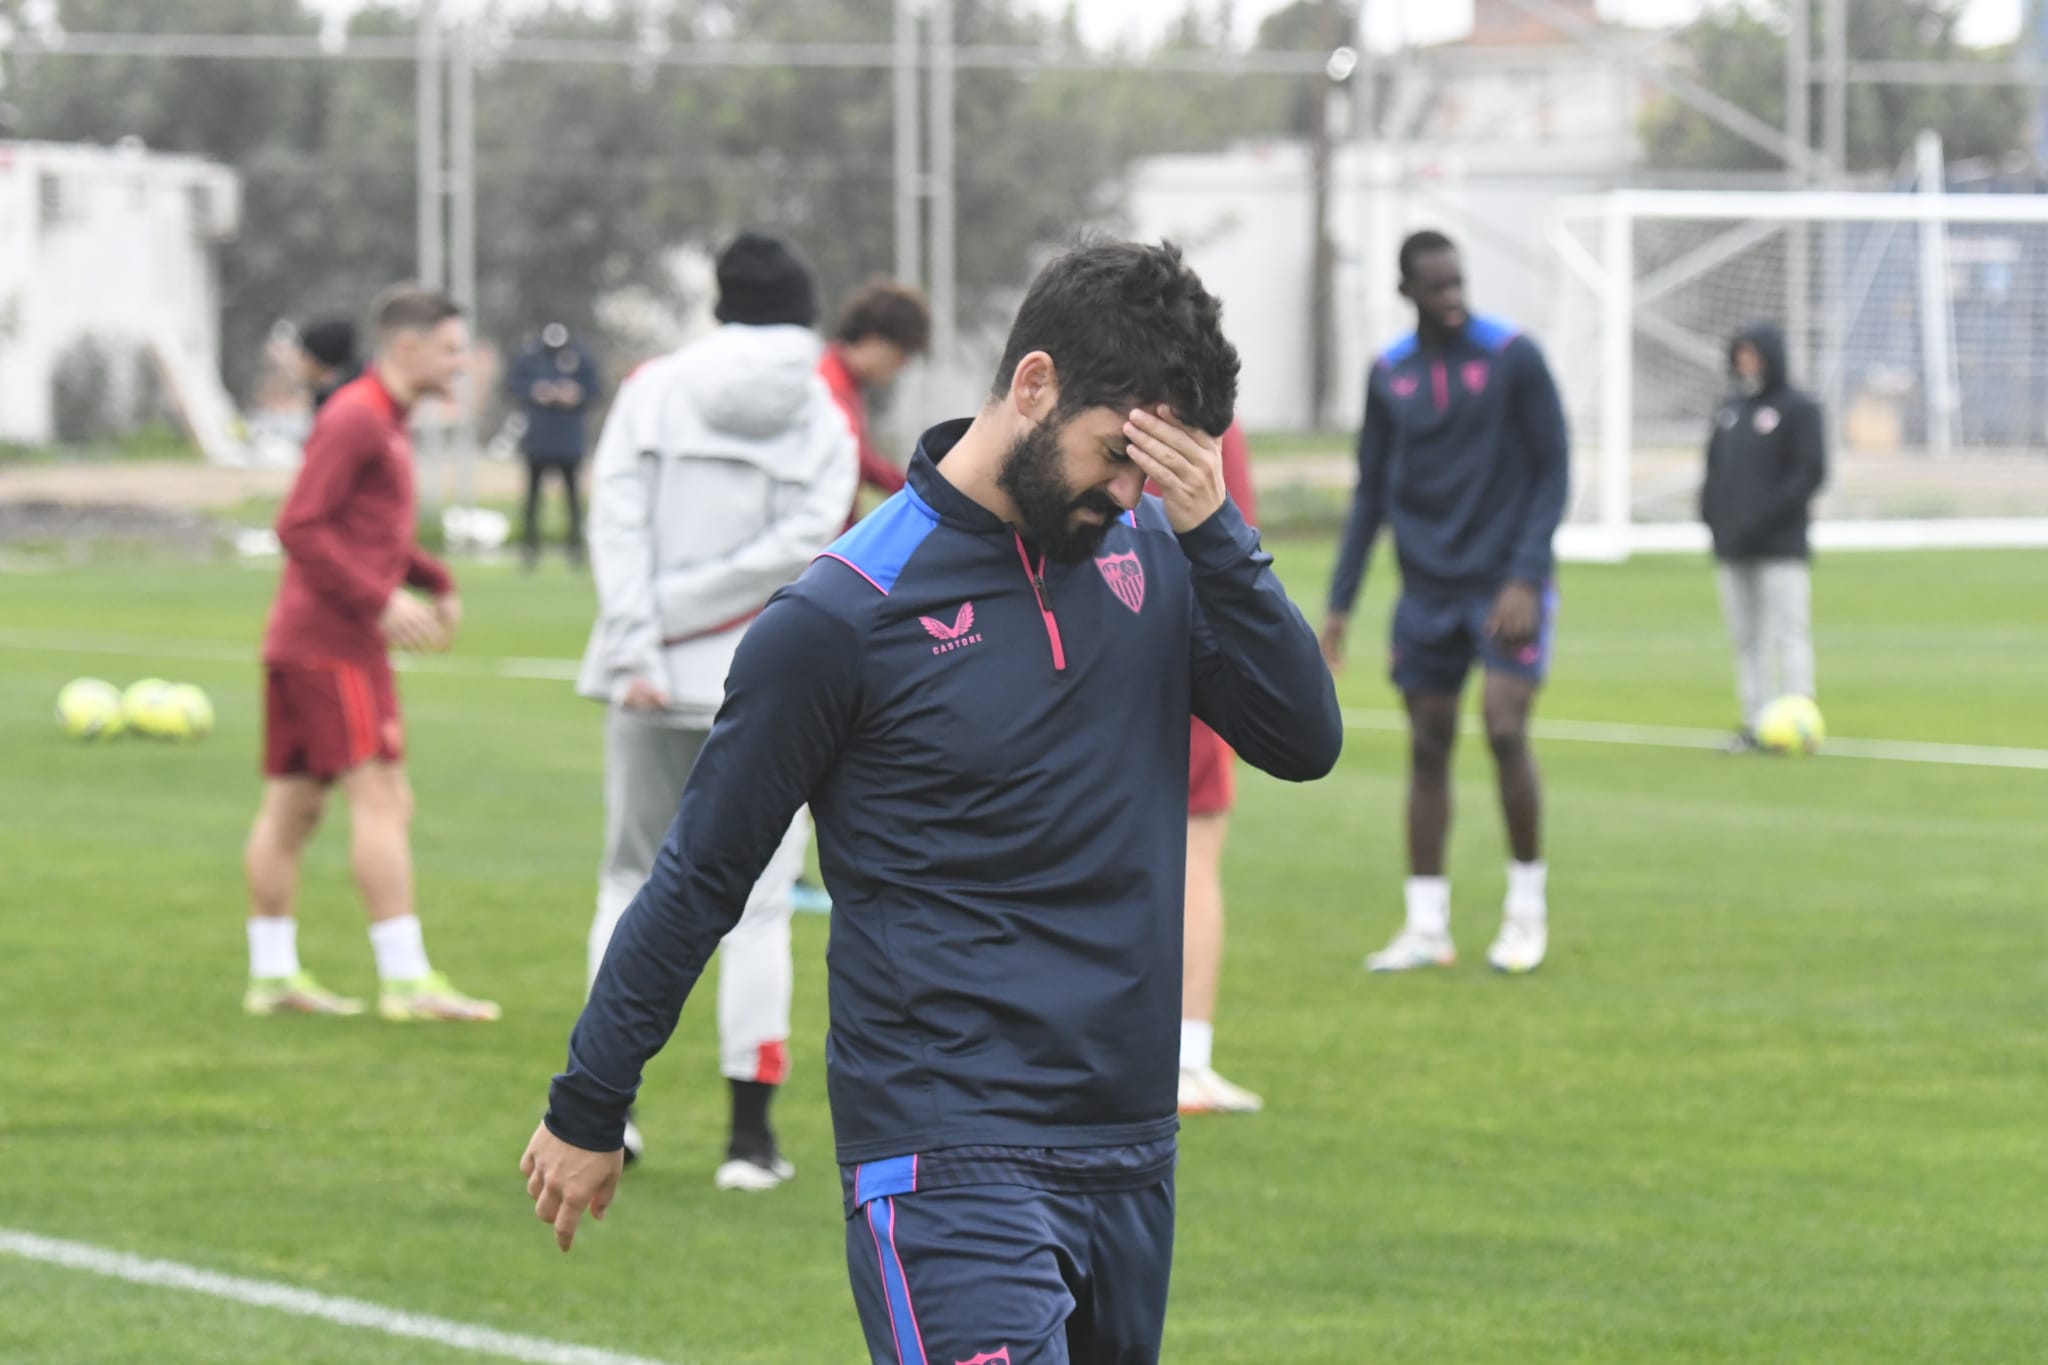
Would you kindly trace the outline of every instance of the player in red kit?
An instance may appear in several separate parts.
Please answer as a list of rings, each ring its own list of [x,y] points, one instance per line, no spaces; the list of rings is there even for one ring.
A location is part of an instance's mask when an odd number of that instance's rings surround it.
[[[861,484],[889,496],[903,487],[906,479],[901,467],[873,447],[868,430],[868,393],[887,389],[909,363],[927,349],[930,336],[929,308],[920,290],[877,277],[847,298],[818,369],[854,432],[858,444]]]
[[[1230,809],[1234,803],[1236,755],[1227,743],[1199,718],[1191,718],[1181,1040],[1178,1107],[1181,1114],[1258,1112],[1264,1105],[1260,1096],[1221,1077],[1212,1065],[1214,1022],[1224,945],[1224,908],[1221,869]],[[1242,426],[1234,422],[1221,437],[1222,472],[1227,492],[1249,525],[1257,525],[1256,499]]]
[[[298,963],[293,902],[301,855],[335,784],[340,784],[351,815],[351,867],[366,909],[381,983],[379,1013],[388,1020],[495,1020],[499,1006],[463,995],[429,965],[414,907],[409,825],[413,798],[403,768],[404,733],[387,649],[445,650],[460,621],[460,602],[447,569],[415,544],[416,505],[407,414],[419,398],[447,395],[464,367],[468,337],[459,306],[442,293],[401,284],[381,296],[375,309],[376,355],[369,368],[325,403],[306,444],[302,469],[279,516],[277,531],[287,561],[262,648],[266,678],[264,794],[244,855],[250,894],[248,1013],[360,1014],[364,1004],[323,989]]]

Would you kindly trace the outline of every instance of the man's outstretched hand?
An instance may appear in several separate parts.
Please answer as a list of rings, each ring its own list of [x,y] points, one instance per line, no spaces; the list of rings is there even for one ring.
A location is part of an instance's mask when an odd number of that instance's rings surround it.
[[[614,1197],[624,1162],[624,1151],[594,1152],[569,1144],[554,1135],[544,1123],[537,1128],[521,1160],[520,1172],[527,1177],[528,1196],[535,1200],[535,1215],[539,1220],[553,1225],[558,1248],[569,1252],[585,1209],[601,1222]]]

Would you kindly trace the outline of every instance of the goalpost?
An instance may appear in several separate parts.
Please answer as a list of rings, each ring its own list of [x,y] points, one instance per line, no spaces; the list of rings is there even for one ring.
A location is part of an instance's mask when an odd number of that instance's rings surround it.
[[[2048,547],[2048,195],[1942,193],[1621,191],[1563,201],[1549,236],[1560,263],[1548,347],[1574,428],[1574,502],[1558,548],[1570,557],[1616,559],[1640,552],[1705,550],[1696,504],[1709,425],[1726,389],[1729,338],[1751,322],[1773,322],[1785,332],[1793,383],[1819,397],[1826,411],[1831,473],[1817,511],[1814,541],[1820,548]],[[1938,146],[1923,184],[1940,185]]]

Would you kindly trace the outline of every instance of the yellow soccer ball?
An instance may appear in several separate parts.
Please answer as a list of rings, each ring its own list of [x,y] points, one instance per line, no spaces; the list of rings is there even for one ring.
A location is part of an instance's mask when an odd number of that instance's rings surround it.
[[[56,718],[62,732],[70,738],[83,741],[105,740],[118,736],[124,728],[122,693],[110,683],[102,679],[83,677],[67,683],[60,691],[56,704]]]
[[[206,693],[195,684],[181,683],[170,686],[163,700],[164,724],[166,737],[189,741],[201,740],[212,732],[215,718],[214,709]]]
[[[145,678],[130,685],[121,695],[121,710],[127,728],[136,733],[155,738],[167,738],[172,720],[167,704],[171,684],[159,678]]]
[[[1802,696],[1784,696],[1770,703],[1760,717],[1756,731],[1757,740],[1762,747],[1774,753],[1804,755],[1818,752],[1826,738],[1823,715],[1813,700]]]

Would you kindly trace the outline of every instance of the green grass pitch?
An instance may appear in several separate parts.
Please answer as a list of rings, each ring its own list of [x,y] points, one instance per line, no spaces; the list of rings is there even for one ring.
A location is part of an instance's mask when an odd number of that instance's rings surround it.
[[[1785,762],[1627,745],[1545,742],[1554,923],[1551,961],[1532,979],[1494,979],[1481,964],[1503,889],[1502,848],[1483,746],[1461,746],[1454,870],[1461,965],[1446,974],[1369,980],[1358,964],[1398,920],[1403,744],[1394,731],[1355,729],[1332,779],[1299,789],[1247,774],[1227,867],[1231,919],[1217,1064],[1269,1098],[1263,1117],[1190,1122],[1183,1135],[1178,1252],[1166,1360],[1177,1362],[2010,1362],[2048,1358],[2048,772],[1828,758]],[[724,1116],[706,994],[652,1070],[641,1115],[653,1148],[609,1217],[565,1259],[531,1216],[515,1166],[578,1006],[600,828],[600,712],[561,682],[500,674],[501,660],[575,658],[592,612],[586,580],[478,566],[463,574],[469,623],[455,655],[406,676],[422,912],[436,964],[507,1008],[494,1028],[394,1028],[373,1018],[248,1020],[238,1010],[245,964],[239,850],[257,796],[258,634],[275,572],[222,565],[111,564],[0,578],[0,1225],[516,1332],[686,1363],[858,1360],[822,1083],[824,920],[799,917],[793,1078],[777,1116],[799,1179],[767,1197],[712,1190]],[[1822,698],[1833,734],[2048,749],[2048,556],[1988,553],[1828,556],[1816,574]],[[48,1362],[460,1362],[472,1354],[0,1256],[0,1360]],[[1704,562],[1666,559],[1565,569],[1558,669],[1541,714],[1582,721],[1718,727],[1731,720],[1730,671]],[[49,717],[57,687],[77,674],[194,680],[212,693],[221,729],[201,746],[67,744]],[[305,867],[301,953],[332,985],[368,993],[374,982],[336,811]],[[1380,665],[1392,570],[1382,562],[1358,624],[1346,706],[1390,709]],[[1304,602],[1327,581],[1327,544],[1282,542],[1281,570]]]

